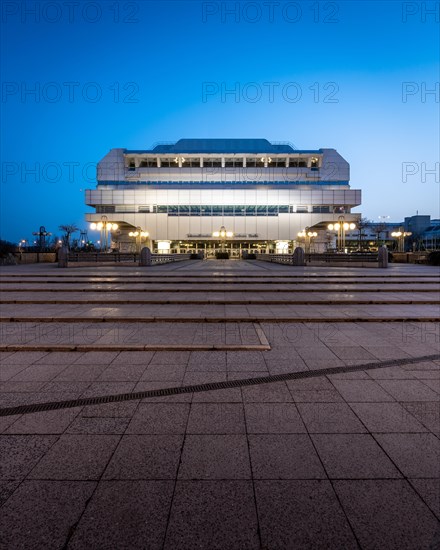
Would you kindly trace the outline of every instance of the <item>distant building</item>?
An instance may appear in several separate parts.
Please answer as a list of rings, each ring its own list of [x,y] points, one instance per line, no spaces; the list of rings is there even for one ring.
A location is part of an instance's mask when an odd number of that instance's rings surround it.
[[[99,163],[96,189],[86,190],[86,203],[96,211],[85,215],[89,222],[100,222],[102,218],[118,225],[118,230],[112,232],[112,247],[124,251],[133,250],[135,243],[130,234],[138,229],[149,233],[149,245],[156,251],[204,251],[211,256],[220,246],[219,231],[222,226],[228,234],[227,242],[222,244],[236,257],[243,251],[286,252],[303,243],[298,233],[306,230],[318,233],[308,245],[311,250],[323,251],[334,246],[334,235],[328,235],[327,226],[341,219],[356,224],[361,214],[352,213],[352,209],[361,204],[361,191],[350,187],[349,163],[334,149],[298,150],[286,143],[272,143],[264,139],[182,139],[174,143],[163,144],[144,150],[112,149]]]
[[[411,234],[404,238],[404,250],[408,251],[415,250],[434,250],[440,248],[440,220],[431,220],[430,215],[416,215],[409,217],[405,217],[403,221],[399,222],[368,222],[364,227],[358,228],[354,231],[348,231],[346,237],[347,245],[351,248],[375,249],[382,244],[386,244],[390,250],[397,249],[397,238],[393,237],[392,233],[398,232]]]

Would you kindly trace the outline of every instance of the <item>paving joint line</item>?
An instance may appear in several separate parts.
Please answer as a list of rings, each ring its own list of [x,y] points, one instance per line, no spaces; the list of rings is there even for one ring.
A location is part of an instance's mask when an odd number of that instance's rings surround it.
[[[405,365],[434,360],[438,360],[439,354],[432,354],[423,356],[366,363],[362,365],[343,366],[280,374],[260,377],[200,384],[134,392],[61,401],[31,404],[4,408],[0,408],[0,417],[49,411],[85,406],[128,401],[158,397],[194,393],[199,393],[216,390],[266,384],[271,383],[325,376],[336,374],[369,370],[394,366]]]

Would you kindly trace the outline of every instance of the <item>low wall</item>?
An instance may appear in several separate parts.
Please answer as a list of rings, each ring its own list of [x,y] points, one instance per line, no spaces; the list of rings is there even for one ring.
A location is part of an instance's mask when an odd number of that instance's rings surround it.
[[[53,263],[57,260],[55,252],[23,252],[15,254],[15,256],[17,259],[17,264],[23,264],[44,263]]]

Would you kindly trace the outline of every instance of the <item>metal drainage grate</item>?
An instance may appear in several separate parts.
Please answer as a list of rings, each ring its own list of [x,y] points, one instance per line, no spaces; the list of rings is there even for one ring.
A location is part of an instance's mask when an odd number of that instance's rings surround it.
[[[414,358],[389,360],[378,363],[366,363],[362,365],[338,367],[266,376],[261,377],[201,384],[188,386],[167,388],[104,396],[77,399],[73,400],[41,403],[25,405],[0,409],[0,417],[22,414],[26,414],[91,405],[122,402],[141,399],[190,393],[197,393],[224,389],[257,385],[290,380],[311,378],[335,374],[369,370],[399,365],[411,364],[439,359],[438,353]]]

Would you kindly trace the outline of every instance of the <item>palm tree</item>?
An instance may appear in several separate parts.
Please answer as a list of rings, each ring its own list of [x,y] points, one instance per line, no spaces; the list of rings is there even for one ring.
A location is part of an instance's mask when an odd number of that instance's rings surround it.
[[[69,249],[70,249],[70,238],[72,234],[78,231],[79,231],[79,229],[76,224],[69,224],[67,225],[61,225],[60,224],[59,229],[65,233],[63,237],[63,242],[65,246]]]

